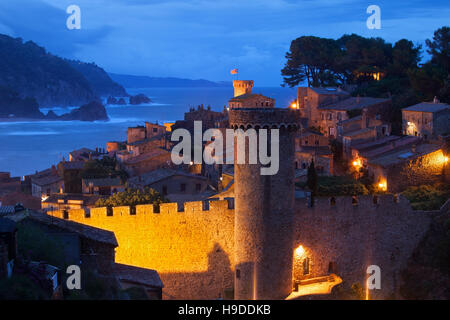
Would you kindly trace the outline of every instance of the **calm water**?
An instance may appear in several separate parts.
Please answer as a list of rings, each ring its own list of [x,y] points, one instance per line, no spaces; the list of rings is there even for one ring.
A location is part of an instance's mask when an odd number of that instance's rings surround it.
[[[107,111],[110,118],[108,122],[52,121],[32,122],[14,122],[8,123],[0,122],[0,171],[10,171],[14,177],[33,173],[37,170],[43,170],[60,161],[64,155],[67,160],[69,152],[82,147],[93,148],[99,147],[106,148],[106,141],[117,140],[122,141],[126,140],[126,128],[130,126],[141,125],[146,121],[172,122],[183,118],[189,107],[201,104],[210,105],[213,110],[222,111],[228,100],[233,94],[233,88],[146,88],[142,89],[128,89],[129,94],[145,93],[152,99],[153,103],[149,105],[131,106],[107,106]],[[255,88],[254,92],[275,98],[277,107],[286,107],[296,96],[295,90],[286,88]],[[53,110],[59,114],[67,112],[71,109],[58,108]],[[41,110],[45,113],[49,110]]]

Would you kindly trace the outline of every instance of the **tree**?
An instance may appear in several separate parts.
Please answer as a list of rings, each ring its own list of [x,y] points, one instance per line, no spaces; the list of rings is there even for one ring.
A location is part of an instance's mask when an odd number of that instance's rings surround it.
[[[450,72],[450,27],[444,26],[434,32],[433,40],[427,39],[426,44],[429,49],[427,51],[432,57],[431,63],[438,65],[446,71],[447,77]]]
[[[398,77],[408,77],[407,70],[414,70],[418,68],[418,64],[420,60],[421,56],[421,50],[422,46],[420,45],[414,46],[413,42],[405,39],[401,39],[395,43],[392,52],[392,61],[388,68],[388,75]]]
[[[158,205],[167,201],[160,193],[155,190],[150,188],[138,189],[131,188],[123,192],[116,193],[108,198],[104,199],[99,199],[94,206],[99,207],[106,207],[129,206],[133,206],[143,204],[149,204]]]
[[[289,52],[286,55],[287,61],[285,66],[281,72],[284,78],[284,83],[293,87],[306,80],[309,86],[322,86],[334,84],[337,78],[334,74],[334,70],[333,66],[337,57],[339,56],[340,50],[335,40],[310,36],[304,36],[292,41]]]
[[[318,184],[318,178],[317,173],[315,169],[314,162],[314,160],[312,160],[307,172],[307,185],[311,192],[312,197],[316,195],[317,194]]]

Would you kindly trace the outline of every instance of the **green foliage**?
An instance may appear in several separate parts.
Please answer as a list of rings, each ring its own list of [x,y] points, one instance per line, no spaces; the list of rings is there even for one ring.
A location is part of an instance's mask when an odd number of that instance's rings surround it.
[[[318,183],[318,196],[341,196],[364,195],[368,195],[369,191],[364,184],[356,180],[349,176],[320,176]]]
[[[437,184],[435,185],[424,185],[408,187],[402,194],[410,201],[411,205],[414,210],[439,210],[446,200],[450,198],[450,184]]]
[[[99,207],[105,207],[128,206],[133,206],[141,204],[151,204],[158,205],[167,201],[162,195],[153,189],[149,188],[142,189],[135,189],[131,188],[126,190],[127,191],[117,193],[105,199],[99,199],[94,206]]]
[[[24,275],[18,275],[14,274],[11,278],[1,279],[0,282],[0,300],[45,300],[50,298],[36,283],[29,278]]]
[[[24,221],[18,224],[18,250],[19,254],[28,260],[39,261],[44,261],[52,265],[63,269],[65,266],[65,261],[64,248],[62,244],[43,231],[42,229],[35,225],[26,221]]]

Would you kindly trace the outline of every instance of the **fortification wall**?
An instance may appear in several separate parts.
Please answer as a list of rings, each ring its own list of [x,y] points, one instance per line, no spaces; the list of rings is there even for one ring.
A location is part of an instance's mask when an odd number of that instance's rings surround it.
[[[164,299],[212,299],[223,297],[224,290],[233,287],[233,281],[234,209],[229,207],[229,201],[209,201],[209,209],[201,202],[193,202],[185,203],[183,208],[179,208],[177,203],[166,203],[161,205],[157,214],[153,205],[137,205],[135,215],[130,214],[130,207],[118,207],[112,208],[112,215],[109,216],[106,208],[96,208],[90,210],[90,217],[85,217],[85,210],[69,210],[67,219],[114,232],[120,246],[116,250],[116,262],[157,270],[160,275],[164,285]],[[60,218],[64,218],[64,213],[56,211],[54,215]]]
[[[179,208],[176,203],[161,204],[160,213],[155,213],[152,205],[136,206],[136,215],[130,215],[130,207],[118,207],[112,209],[112,216],[108,216],[106,208],[91,209],[90,218],[85,218],[85,210],[69,210],[68,219],[115,232],[119,245],[116,251],[116,262],[154,269],[160,273],[164,286],[164,299],[213,299],[224,296],[224,290],[233,288],[234,274],[234,209],[229,207],[228,201],[209,201],[209,209],[205,208],[202,202],[185,203],[184,208]],[[400,285],[399,273],[405,265],[413,250],[422,238],[431,223],[432,215],[440,212],[413,212],[407,200],[400,196],[397,202],[392,195],[379,196],[376,204],[372,196],[357,197],[357,204],[352,204],[352,197],[336,197],[334,206],[328,198],[319,198],[313,207],[308,207],[305,201],[296,201],[294,217],[294,248],[303,245],[304,255],[299,259],[294,255],[294,277],[302,279],[325,275],[331,272],[335,273],[343,279],[343,285],[349,287],[355,283],[365,284],[367,266],[373,264],[381,267],[381,290],[372,291],[371,298],[390,298]],[[306,256],[310,259],[308,275],[303,275],[303,260]],[[63,218],[63,212],[55,212],[55,216]]]
[[[370,299],[399,297],[397,293],[401,279],[399,272],[404,268],[413,251],[428,229],[432,219],[432,213],[412,211],[408,200],[401,196],[397,198],[391,195],[375,197],[371,196],[362,196],[357,198],[357,203],[352,203],[352,197],[336,197],[334,206],[330,198],[323,198],[317,199],[312,209],[308,207],[306,201],[296,201],[296,208],[294,232],[296,236],[294,246],[302,245],[304,249],[304,255],[294,263],[294,276],[303,279],[333,273],[339,275],[343,280],[343,285],[349,287],[357,282],[365,287],[366,272],[369,265],[378,265],[381,269],[381,290],[371,290]],[[310,262],[308,275],[302,275],[303,260],[308,256]],[[301,272],[296,272],[295,265]]]

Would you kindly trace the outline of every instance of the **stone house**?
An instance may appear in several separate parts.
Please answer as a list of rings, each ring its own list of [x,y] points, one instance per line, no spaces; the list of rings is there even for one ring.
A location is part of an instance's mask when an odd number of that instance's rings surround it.
[[[207,191],[208,185],[208,180],[206,177],[189,173],[183,171],[163,168],[146,173],[129,179],[128,182],[129,187],[142,189],[146,187],[152,188],[173,201],[175,201],[181,196],[185,196],[191,199],[196,195],[202,195]]]
[[[307,169],[312,161],[314,160],[316,171],[321,174],[332,175],[333,173],[333,155],[329,143],[329,139],[321,133],[309,130],[304,130],[295,137],[295,169]]]
[[[367,117],[374,117],[378,114],[383,114],[386,109],[390,106],[391,102],[389,99],[385,99],[368,97],[351,97],[349,93],[339,88],[311,88],[299,87],[297,90],[297,104],[302,118],[308,119],[308,127],[320,128],[320,131],[326,136],[332,138],[338,138],[338,123],[342,121],[347,120],[362,113],[362,110],[366,108]]]
[[[424,102],[402,109],[402,120],[403,134],[413,136],[421,137],[425,139],[432,138],[436,138],[438,135],[450,133],[450,105],[443,103],[439,103],[436,98],[433,102]]]
[[[109,178],[87,179],[82,179],[83,193],[86,194],[94,194],[110,196],[111,195],[118,192],[122,192],[126,189],[120,178],[115,178],[107,177]]]
[[[54,193],[59,193],[61,189],[64,185],[64,180],[59,174],[55,166],[52,166],[51,168],[44,170],[40,172],[36,172],[36,174],[29,176],[31,180],[31,184],[32,196],[39,198],[47,197]]]

